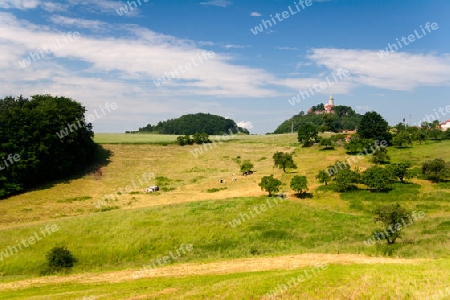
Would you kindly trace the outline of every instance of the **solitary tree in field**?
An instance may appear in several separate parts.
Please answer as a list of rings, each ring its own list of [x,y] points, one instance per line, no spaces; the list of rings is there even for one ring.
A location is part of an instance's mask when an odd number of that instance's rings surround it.
[[[308,147],[315,143],[313,142],[318,140],[318,128],[312,123],[305,123],[300,126],[298,132],[298,141],[303,144],[304,147]]]
[[[306,176],[302,176],[296,175],[291,179],[290,186],[292,189],[293,190],[300,194],[305,194],[308,189],[308,184]]]
[[[279,180],[274,178],[273,175],[269,175],[271,176],[264,176],[259,184],[262,190],[268,191],[270,197],[273,193],[277,193],[279,190],[279,186],[281,186],[282,182]]]
[[[378,237],[381,235],[382,238],[386,240],[389,245],[395,243],[396,239],[401,237],[402,223],[403,225],[406,219],[407,221],[410,214],[408,210],[402,207],[397,203],[396,205],[392,205],[382,206],[375,209],[374,212],[375,215],[374,220],[377,223],[381,223],[385,229],[379,232],[375,231],[374,235]]]
[[[297,166],[294,162],[292,156],[292,154],[280,152],[276,152],[273,156],[274,162],[274,166],[279,168],[286,172],[286,168],[296,169],[298,167]]]

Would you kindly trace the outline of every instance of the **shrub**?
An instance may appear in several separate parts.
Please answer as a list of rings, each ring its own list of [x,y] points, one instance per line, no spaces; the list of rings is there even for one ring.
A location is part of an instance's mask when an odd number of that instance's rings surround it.
[[[72,268],[76,260],[74,256],[72,254],[66,247],[67,246],[63,246],[61,247],[55,247],[50,250],[46,255],[46,258],[48,262],[48,266],[53,270],[60,270],[64,268],[67,269]]]
[[[388,151],[386,147],[377,147],[375,151],[373,152],[371,160],[373,164],[381,164],[388,163],[390,159],[389,155],[388,154],[387,155]]]
[[[424,162],[422,166],[422,174],[424,175],[430,180],[434,182],[439,182],[450,175],[450,167],[444,160],[440,159],[435,159],[433,160]]]
[[[243,172],[247,172],[251,170],[254,166],[253,163],[250,162],[250,160],[244,160],[240,166],[240,171]]]

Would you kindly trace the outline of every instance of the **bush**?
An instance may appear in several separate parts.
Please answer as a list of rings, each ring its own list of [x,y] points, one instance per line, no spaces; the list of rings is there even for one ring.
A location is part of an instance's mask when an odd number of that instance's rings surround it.
[[[444,160],[440,159],[436,159],[428,161],[427,161],[423,163],[422,168],[422,174],[424,175],[430,180],[437,183],[450,176],[450,166]]]
[[[252,171],[250,170],[254,167],[253,163],[250,162],[250,160],[244,160],[240,166],[240,170],[241,172],[245,172]]]
[[[76,260],[74,256],[72,254],[66,247],[67,246],[64,246],[60,247],[55,247],[50,250],[46,255],[47,261],[48,261],[48,265],[50,269],[55,270],[67,269],[72,268]]]

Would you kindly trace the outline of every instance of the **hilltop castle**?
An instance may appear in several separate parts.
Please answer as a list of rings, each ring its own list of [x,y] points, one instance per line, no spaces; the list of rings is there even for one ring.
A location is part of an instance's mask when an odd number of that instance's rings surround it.
[[[315,115],[324,114],[333,114],[335,113],[334,108],[335,107],[334,103],[334,99],[331,94],[329,100],[328,98],[328,103],[325,105],[321,104],[321,105],[311,107],[308,111],[308,114],[317,114]]]

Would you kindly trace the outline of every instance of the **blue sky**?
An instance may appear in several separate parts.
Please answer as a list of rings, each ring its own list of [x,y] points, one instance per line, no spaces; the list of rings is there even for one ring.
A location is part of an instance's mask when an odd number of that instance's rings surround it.
[[[326,102],[331,93],[337,105],[350,105],[361,113],[370,110],[377,110],[393,125],[405,119],[413,124],[450,104],[450,18],[450,1],[444,0],[328,0],[295,1],[169,0],[139,0],[125,2],[104,0],[95,1],[79,0],[58,1],[34,0],[1,0],[0,5],[0,61],[2,89],[1,96],[45,93],[70,97],[80,102],[92,113],[96,110],[100,117],[93,121],[94,132],[123,132],[188,113],[207,112],[231,118],[254,133],[272,132],[283,121],[313,105]],[[108,101],[117,103],[117,109],[99,113]],[[450,112],[438,113],[441,122],[450,118]]]

